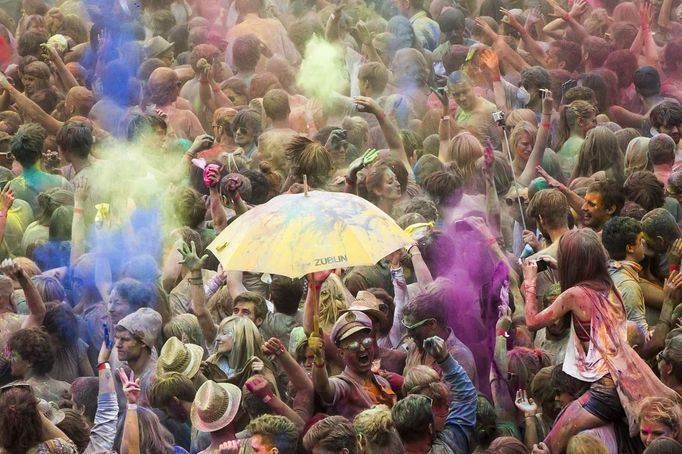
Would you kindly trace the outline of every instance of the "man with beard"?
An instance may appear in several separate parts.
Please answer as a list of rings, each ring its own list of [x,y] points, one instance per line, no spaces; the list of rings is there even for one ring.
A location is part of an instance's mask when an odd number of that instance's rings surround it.
[[[374,405],[383,404],[391,407],[396,401],[396,396],[387,380],[371,371],[375,355],[374,341],[370,335],[372,328],[372,321],[365,313],[357,311],[349,311],[340,316],[332,328],[330,337],[337,347],[339,355],[343,361],[345,368],[341,374],[328,378],[324,355],[324,340],[313,332],[308,339],[309,348],[315,353],[313,380],[315,390],[331,413],[341,415],[351,420],[358,414]]]

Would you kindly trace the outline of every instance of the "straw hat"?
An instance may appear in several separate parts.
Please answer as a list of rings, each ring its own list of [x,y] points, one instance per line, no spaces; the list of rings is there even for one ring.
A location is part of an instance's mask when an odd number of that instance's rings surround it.
[[[38,408],[41,413],[50,421],[54,424],[57,425],[62,422],[65,418],[65,414],[62,410],[57,407],[55,403],[47,401],[43,399],[38,399]]]
[[[175,44],[169,42],[160,36],[155,36],[150,39],[144,43],[144,51],[147,58],[153,58],[157,57],[165,52],[171,48]]]
[[[380,330],[385,331],[388,327],[388,319],[384,312],[381,311],[380,306],[382,303],[375,295],[370,292],[362,290],[358,292],[355,300],[350,307],[346,310],[341,311],[341,313],[352,311],[357,311],[362,312],[370,316],[377,321]]]
[[[171,372],[177,372],[191,379],[196,375],[200,367],[203,354],[203,347],[193,344],[184,344],[176,337],[171,337],[162,347],[157,363],[157,373],[160,375]]]
[[[235,385],[228,383],[218,383],[209,380],[202,385],[197,392],[192,406],[190,416],[193,427],[202,432],[214,432],[223,428],[231,423],[238,411],[241,399],[241,390]]]

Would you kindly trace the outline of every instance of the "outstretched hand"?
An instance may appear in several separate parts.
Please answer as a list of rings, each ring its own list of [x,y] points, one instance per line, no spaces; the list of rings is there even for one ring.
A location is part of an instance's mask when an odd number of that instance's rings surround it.
[[[0,213],[7,213],[11,207],[15,199],[15,195],[13,191],[7,183],[0,192]]]
[[[528,398],[526,390],[518,390],[516,393],[515,405],[519,411],[523,413],[525,417],[530,417],[536,415],[538,409],[537,405],[532,398]]]
[[[19,278],[24,276],[23,270],[19,266],[13,259],[4,259],[0,264],[0,272],[13,280],[18,280]]]
[[[191,271],[200,271],[204,263],[208,259],[208,255],[203,255],[200,259],[198,256],[196,250],[196,246],[193,240],[190,245],[184,242],[182,243],[181,247],[176,250],[181,254],[182,258],[178,263],[182,264],[187,267]]]

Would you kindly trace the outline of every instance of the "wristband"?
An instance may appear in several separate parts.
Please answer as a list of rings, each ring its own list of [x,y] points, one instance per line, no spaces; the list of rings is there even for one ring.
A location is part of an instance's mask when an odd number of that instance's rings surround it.
[[[240,201],[241,201],[241,197],[239,192],[236,192],[234,197],[232,197],[234,202],[236,203]]]
[[[73,211],[74,214],[82,214],[83,212],[83,208],[74,208]]]
[[[569,13],[565,13],[562,17],[563,20],[567,22],[569,22],[571,18],[571,17]]]
[[[269,394],[264,397],[263,397],[262,401],[265,403],[267,403],[271,401],[272,400],[272,396],[273,395]]]
[[[550,127],[550,123],[548,122],[542,122],[541,127],[544,128],[549,129]]]
[[[385,119],[385,114],[382,110],[382,112],[378,112],[376,115],[376,117],[379,122],[383,122]]]
[[[497,239],[494,237],[489,237],[485,242],[486,247],[489,247],[496,243],[497,243]]]
[[[497,82],[501,81],[501,76],[499,73],[492,76],[492,78],[493,82]]]
[[[221,91],[220,87],[216,85],[217,86],[212,87],[212,91],[217,94],[218,92],[222,92]]]
[[[111,369],[111,367],[109,363],[107,362],[102,362],[97,365],[97,370],[99,371],[109,369]]]
[[[350,186],[354,186],[356,184],[356,180],[352,179],[348,177],[345,178],[345,183]]]
[[[676,271],[674,272],[679,272],[679,266],[677,265],[670,265],[669,267],[669,271],[671,272]]]
[[[448,115],[444,115],[446,116],[442,116],[441,119],[443,121],[448,121],[450,120],[450,116]]]
[[[131,403],[127,404],[127,408],[128,410],[132,410],[136,411],[138,407],[137,404],[129,404]]]
[[[314,363],[315,367],[320,368],[321,368],[325,367],[325,363],[323,359],[320,364],[316,361],[314,361]]]

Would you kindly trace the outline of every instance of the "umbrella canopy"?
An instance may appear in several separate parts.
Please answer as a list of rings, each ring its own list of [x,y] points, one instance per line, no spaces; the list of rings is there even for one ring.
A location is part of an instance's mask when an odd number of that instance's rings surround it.
[[[351,194],[314,191],[305,194],[284,194],[246,212],[224,229],[208,247],[219,260],[225,270],[245,271],[275,274],[296,278],[314,272],[337,268],[374,264],[392,252],[411,243],[410,237],[397,225],[393,219],[368,201]]]

